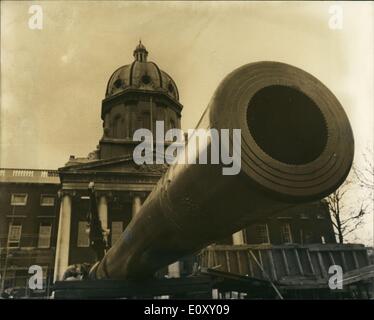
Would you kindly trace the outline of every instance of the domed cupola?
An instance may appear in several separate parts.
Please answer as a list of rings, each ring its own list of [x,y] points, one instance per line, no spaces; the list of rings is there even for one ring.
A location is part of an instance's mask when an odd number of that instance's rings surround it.
[[[133,141],[133,135],[136,130],[142,128],[148,129],[155,134],[156,121],[163,121],[165,131],[174,128],[180,128],[182,106],[179,102],[179,96],[177,87],[173,79],[165,72],[158,67],[156,63],[148,61],[148,52],[145,46],[140,41],[133,52],[134,61],[115,70],[108,82],[104,99],[102,103],[101,117],[103,121],[103,136],[100,141],[98,153],[100,159],[105,159],[132,154],[133,149],[138,142]]]
[[[122,66],[115,71],[110,78],[107,87],[106,94],[106,98],[116,95],[129,89],[137,89],[149,91],[157,91],[166,95],[179,102],[179,95],[177,87],[173,79],[165,72],[158,67],[156,63],[147,60],[148,52],[145,46],[140,41],[133,53],[135,59],[131,64]]]

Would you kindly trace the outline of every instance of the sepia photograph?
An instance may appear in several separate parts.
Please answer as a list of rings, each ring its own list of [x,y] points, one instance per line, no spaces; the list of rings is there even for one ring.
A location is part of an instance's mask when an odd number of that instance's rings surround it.
[[[235,314],[232,299],[247,303],[251,300],[374,300],[374,2],[368,1],[64,1],[1,1],[0,190],[0,300],[128,300],[142,300],[144,304],[135,312],[139,317],[165,315],[169,317],[212,316],[218,319]]]

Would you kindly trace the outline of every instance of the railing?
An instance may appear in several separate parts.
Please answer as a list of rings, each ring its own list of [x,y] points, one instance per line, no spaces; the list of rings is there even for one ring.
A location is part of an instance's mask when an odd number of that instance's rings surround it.
[[[22,169],[4,168],[0,168],[0,182],[29,182],[31,183],[46,182],[59,184],[59,175],[57,170],[32,169]]]
[[[221,271],[230,272],[236,274],[245,275],[256,278],[270,280],[283,284],[295,284],[299,283],[308,284],[308,280],[313,284],[321,283],[326,285],[326,280],[329,276],[329,266],[336,265],[342,266],[343,272],[354,270],[369,265],[369,261],[366,248],[362,245],[352,244],[324,244],[298,245],[238,245],[234,246],[220,245],[213,245],[206,248],[201,251],[198,256],[198,260],[201,267],[212,268]]]

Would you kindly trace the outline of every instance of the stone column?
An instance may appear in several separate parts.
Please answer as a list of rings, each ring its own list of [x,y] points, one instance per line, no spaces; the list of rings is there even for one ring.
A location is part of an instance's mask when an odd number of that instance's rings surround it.
[[[67,268],[69,263],[70,232],[71,226],[71,203],[72,199],[70,194],[66,193],[62,195],[60,210],[59,219],[58,232],[56,246],[55,264],[54,271],[54,281],[58,280],[62,280],[63,275]]]
[[[142,203],[141,198],[140,196],[135,194],[133,198],[132,207],[132,217],[134,218],[135,216],[138,212],[141,207]]]
[[[244,238],[243,231],[241,230],[237,232],[232,235],[233,243],[233,245],[240,245],[244,244]]]
[[[107,242],[108,238],[107,240],[108,234],[108,211],[107,196],[105,195],[101,195],[99,196],[98,207],[98,211],[99,217],[103,231],[104,231],[104,237]]]

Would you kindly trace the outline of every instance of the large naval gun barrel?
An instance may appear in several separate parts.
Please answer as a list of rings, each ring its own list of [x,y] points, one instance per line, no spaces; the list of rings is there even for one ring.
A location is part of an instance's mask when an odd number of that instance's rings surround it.
[[[201,128],[229,129],[231,143],[234,138],[232,129],[241,129],[241,171],[235,175],[222,175],[223,164],[175,164],[170,166],[119,239],[91,271],[91,277],[98,279],[140,279],[152,276],[157,270],[222,238],[230,236],[260,218],[265,218],[302,203],[324,198],[339,187],[348,174],[353,160],[354,148],[353,134],[347,116],[337,98],[317,79],[303,70],[283,63],[273,62],[257,62],[242,66],[231,73],[220,83],[198,125]],[[208,155],[212,148],[210,140],[206,145]]]

